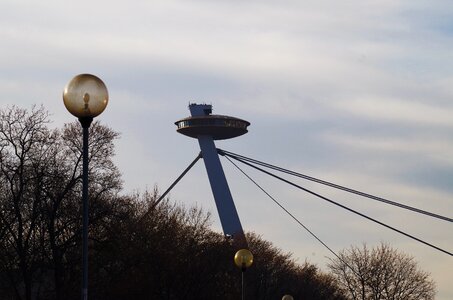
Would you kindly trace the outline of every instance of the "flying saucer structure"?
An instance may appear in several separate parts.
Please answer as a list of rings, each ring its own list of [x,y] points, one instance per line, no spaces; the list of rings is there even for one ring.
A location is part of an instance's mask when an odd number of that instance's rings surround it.
[[[221,140],[233,138],[244,134],[248,132],[247,127],[251,124],[244,120],[233,117],[220,115],[210,115],[206,115],[189,117],[175,122],[178,128],[177,131],[180,133],[193,138],[197,138],[201,135],[210,135],[215,140]]]
[[[212,106],[207,104],[190,104],[189,108],[191,116],[175,122],[178,132],[184,135],[197,139],[200,147],[218,212],[223,230],[225,235],[232,238],[235,244],[241,247],[248,246],[245,237],[223,169],[218,154],[214,141],[228,139],[240,136],[248,132],[247,128],[251,123],[238,118],[228,116],[212,114]]]

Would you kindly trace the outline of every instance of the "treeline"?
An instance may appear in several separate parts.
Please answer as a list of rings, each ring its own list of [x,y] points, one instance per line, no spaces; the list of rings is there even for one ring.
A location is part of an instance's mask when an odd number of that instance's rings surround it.
[[[138,198],[129,198],[134,204],[129,206],[132,210],[124,215],[125,219],[113,226],[103,244],[99,242],[94,261],[101,272],[96,272],[97,278],[92,278],[92,293],[97,293],[100,299],[241,299],[241,271],[233,264],[233,258],[236,248],[220,234],[214,232],[209,229],[209,216],[200,209],[194,208],[186,209],[167,202],[159,204],[156,209],[148,210],[158,196],[156,191],[152,194],[148,193]],[[248,234],[249,247],[255,256],[254,266],[245,272],[246,283],[245,290],[248,299],[279,299],[285,294],[291,294],[300,299],[342,299],[331,276],[322,273],[314,266],[307,263],[300,266],[290,256],[254,234]],[[136,203],[142,204],[138,214]]]
[[[241,299],[241,272],[233,265],[234,246],[220,234],[209,230],[209,215],[198,208],[186,208],[172,204],[167,200],[154,207],[158,193],[157,189],[143,194],[121,195],[121,175],[111,159],[114,154],[114,141],[119,135],[111,129],[96,122],[90,127],[90,165],[89,290],[89,299]],[[50,129],[48,113],[41,107],[29,111],[15,107],[0,110],[0,299],[79,299],[81,290],[81,150],[82,144],[79,123],[66,124],[63,129]],[[249,246],[255,257],[254,265],[245,272],[246,299],[279,299],[285,294],[291,294],[296,299],[344,299],[333,278],[309,263],[297,264],[290,256],[255,234],[248,234]]]

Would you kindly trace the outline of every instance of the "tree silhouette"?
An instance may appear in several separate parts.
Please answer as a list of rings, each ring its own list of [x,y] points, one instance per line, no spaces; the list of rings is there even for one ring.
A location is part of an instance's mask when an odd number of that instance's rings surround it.
[[[364,244],[362,248],[352,246],[352,247],[339,253],[341,259],[331,259],[331,263],[328,266],[338,281],[339,285],[349,299],[403,299],[407,300],[418,299],[434,299],[435,293],[435,284],[430,278],[429,273],[420,270],[415,260],[410,256],[393,249],[385,243],[381,243],[380,246],[370,249]]]
[[[40,295],[57,299],[66,299],[65,285],[74,281],[71,275],[78,270],[81,220],[80,194],[81,186],[81,145],[80,126],[76,123],[69,124],[62,130],[48,128],[48,114],[43,107],[34,108],[30,111],[13,106],[0,112],[0,272],[2,277],[9,282],[10,290],[6,293],[18,299],[34,299]],[[110,129],[95,122],[92,126],[90,140],[90,177],[90,198],[92,205],[91,231],[99,231],[111,196],[120,190],[121,184],[119,172],[111,161],[113,150],[113,140],[119,135]],[[74,272],[68,272],[71,268]]]

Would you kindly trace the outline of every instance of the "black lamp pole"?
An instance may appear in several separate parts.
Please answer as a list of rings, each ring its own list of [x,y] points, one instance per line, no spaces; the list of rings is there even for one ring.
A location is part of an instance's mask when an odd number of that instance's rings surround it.
[[[241,281],[241,286],[242,294],[241,292],[242,298],[240,299],[244,300],[245,298],[245,291],[244,278],[244,274],[246,270],[246,264],[244,263],[242,263],[241,274],[242,272]]]
[[[88,236],[89,214],[88,184],[88,150],[89,128],[93,119],[90,117],[78,118],[83,128],[83,169],[82,178],[83,182],[82,187],[83,218],[82,239],[83,248],[82,249],[82,264],[83,268],[82,293],[82,300],[88,300]]]

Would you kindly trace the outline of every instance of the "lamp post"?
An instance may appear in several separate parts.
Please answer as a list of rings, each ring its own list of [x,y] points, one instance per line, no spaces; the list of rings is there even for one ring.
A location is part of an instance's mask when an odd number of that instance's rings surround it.
[[[242,300],[244,300],[245,289],[244,284],[244,273],[248,267],[250,267],[253,263],[253,254],[247,249],[239,249],[241,250],[237,251],[234,257],[234,261],[237,267],[241,268],[242,278],[241,276],[241,281],[242,289],[241,287]]]
[[[89,209],[88,200],[88,146],[89,128],[94,117],[102,113],[107,105],[108,101],[108,92],[106,87],[102,80],[95,76],[90,74],[81,74],[74,77],[65,87],[63,93],[63,101],[68,111],[73,115],[77,117],[80,122],[83,129],[83,172],[82,176],[83,182],[82,191],[83,215],[82,242],[83,246],[82,251],[82,300],[88,300],[88,213]]]

